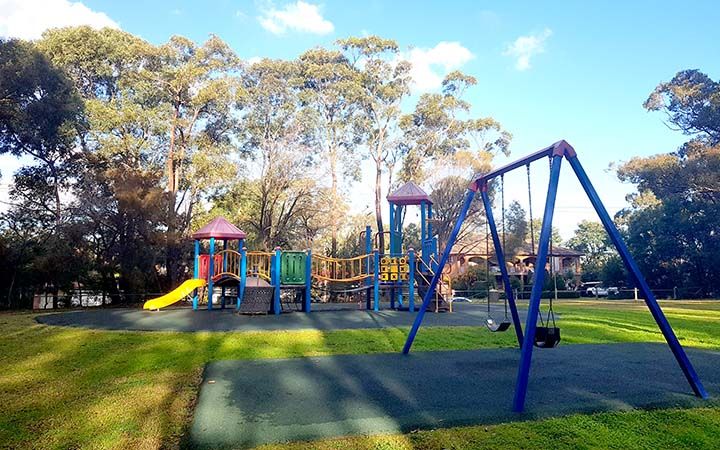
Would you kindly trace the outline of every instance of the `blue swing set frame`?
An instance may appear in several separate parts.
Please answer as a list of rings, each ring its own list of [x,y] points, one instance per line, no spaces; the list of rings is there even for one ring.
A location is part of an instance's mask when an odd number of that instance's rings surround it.
[[[480,192],[489,225],[506,295],[511,312],[517,340],[521,350],[520,362],[517,373],[513,406],[513,411],[522,412],[525,406],[534,340],[536,330],[545,271],[537,270],[533,284],[525,327],[524,336],[509,278],[503,252],[488,193],[488,181],[545,157],[551,160],[550,176],[538,248],[537,261],[543,261],[547,259],[561,166],[563,158],[567,159],[593,206],[611,240],[662,333],[693,391],[696,396],[707,399],[708,394],[640,270],[630,253],[582,166],[573,147],[562,140],[525,157],[489,172],[475,176],[466,192],[464,202],[439,263],[439,268],[431,282],[404,346],[403,353],[408,354],[421,324],[441,274],[476,193]]]

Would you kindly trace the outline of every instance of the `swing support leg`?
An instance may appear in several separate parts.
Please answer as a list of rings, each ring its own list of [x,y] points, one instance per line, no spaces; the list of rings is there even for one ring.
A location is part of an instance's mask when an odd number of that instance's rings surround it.
[[[480,191],[489,227],[491,231],[495,252],[500,269],[506,296],[510,308],[514,328],[519,346],[522,347],[523,343],[523,333],[515,300],[507,269],[505,258],[497,228],[492,211],[492,206],[487,191],[487,182],[480,187]]]
[[[529,379],[530,368],[540,302],[542,294],[545,275],[545,263],[548,253],[548,249],[552,228],[552,221],[559,180],[559,176],[563,155],[552,155],[552,165],[547,196],[538,247],[537,261],[535,269],[535,277],[532,288],[525,330],[526,339],[523,340],[513,403],[513,412],[523,412]]]
[[[467,189],[464,202],[455,225],[449,237],[445,248],[434,275],[423,298],[423,302],[417,314],[414,322],[403,348],[403,354],[408,354],[412,346],[415,337],[424,317],[424,315],[433,297],[433,295],[449,257],[458,235],[461,227],[466,217],[475,195],[474,189]]]
[[[569,162],[590,200],[599,217],[621,257],[627,270],[631,274],[636,286],[640,291],[652,315],[665,338],[671,350],[696,396],[707,399],[708,395],[699,377],[681,345],[645,279],[620,235],[578,159],[576,155],[568,157]]]

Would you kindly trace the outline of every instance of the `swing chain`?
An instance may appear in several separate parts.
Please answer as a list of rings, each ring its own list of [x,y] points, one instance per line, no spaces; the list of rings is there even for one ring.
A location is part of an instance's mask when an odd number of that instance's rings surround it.
[[[530,166],[529,162],[526,166],[527,179],[528,195],[528,203],[529,211],[530,227],[531,249],[531,255],[535,255],[534,225],[533,220],[533,216],[531,186],[531,181]]]

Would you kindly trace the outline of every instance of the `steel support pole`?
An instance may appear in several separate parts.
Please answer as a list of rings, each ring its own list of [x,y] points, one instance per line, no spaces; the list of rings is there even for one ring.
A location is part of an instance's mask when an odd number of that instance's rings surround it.
[[[408,251],[408,262],[409,266],[408,283],[408,306],[409,312],[414,312],[415,308],[414,306],[415,302],[414,300],[415,294],[415,273],[416,255],[414,249],[410,248]]]
[[[492,211],[492,206],[487,191],[487,184],[480,187],[481,196],[486,213],[486,216],[491,233],[496,255],[500,269],[504,288],[510,309],[517,340],[519,346],[522,346],[523,340],[523,333],[514,295],[510,281],[503,249]],[[488,254],[485,258],[489,258]]]
[[[306,253],[305,280],[304,304],[303,311],[307,313],[311,313],[311,294],[312,272],[312,254],[311,249],[308,249]]]
[[[239,269],[240,273],[238,274],[240,279],[238,289],[237,301],[236,306],[236,310],[239,311],[243,300],[246,286],[247,270],[247,256],[245,247],[241,247],[240,251],[241,255],[240,267]],[[240,242],[239,245],[243,245]]]
[[[274,279],[273,306],[274,314],[277,315],[281,314],[281,310],[280,297],[281,289],[280,285],[281,281],[281,249],[278,247],[276,247],[274,253],[274,271],[273,269]]]
[[[209,257],[208,280],[208,310],[213,310],[212,304],[213,300],[214,286],[213,280],[215,261],[215,238],[210,238],[209,247]]]
[[[590,200],[626,267],[632,276],[634,281],[651,313],[696,396],[707,399],[708,395],[699,377],[681,345],[639,268],[630,253],[614,223],[608,213],[583,168],[576,156],[571,156],[568,160]]]
[[[373,252],[373,271],[374,275],[373,278],[374,282],[373,295],[374,295],[373,310],[378,313],[379,309],[379,296],[380,292],[379,285],[379,252],[376,248]]]
[[[194,242],[194,264],[193,275],[195,279],[199,278],[199,263],[200,245],[200,241],[196,239]],[[194,293],[193,298],[192,306],[193,310],[197,310],[199,301],[198,289],[195,289]]]
[[[467,189],[465,196],[465,200],[459,214],[455,225],[448,239],[445,249],[436,269],[422,303],[406,341],[402,353],[408,355],[427,308],[433,297],[433,293],[436,288],[442,274],[445,264],[446,264],[456,240],[461,227],[466,217],[475,195],[475,191],[471,189]]]
[[[532,288],[525,329],[525,336],[521,348],[521,355],[517,378],[513,403],[513,411],[518,412],[523,412],[528,385],[530,368],[540,302],[542,294],[545,275],[545,264],[548,254],[548,250],[552,229],[552,222],[559,179],[559,173],[563,156],[557,155],[552,157],[552,165],[546,202],[544,212],[535,269],[535,275]]]

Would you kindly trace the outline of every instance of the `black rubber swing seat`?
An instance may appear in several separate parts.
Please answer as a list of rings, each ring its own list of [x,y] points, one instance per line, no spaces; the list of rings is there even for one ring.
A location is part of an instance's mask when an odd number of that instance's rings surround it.
[[[486,318],[486,325],[489,331],[494,332],[503,332],[509,329],[511,322],[506,320],[498,323],[492,318]]]
[[[557,346],[561,340],[560,329],[559,327],[548,327],[542,326],[536,328],[534,343],[536,347],[541,348],[553,348]]]

